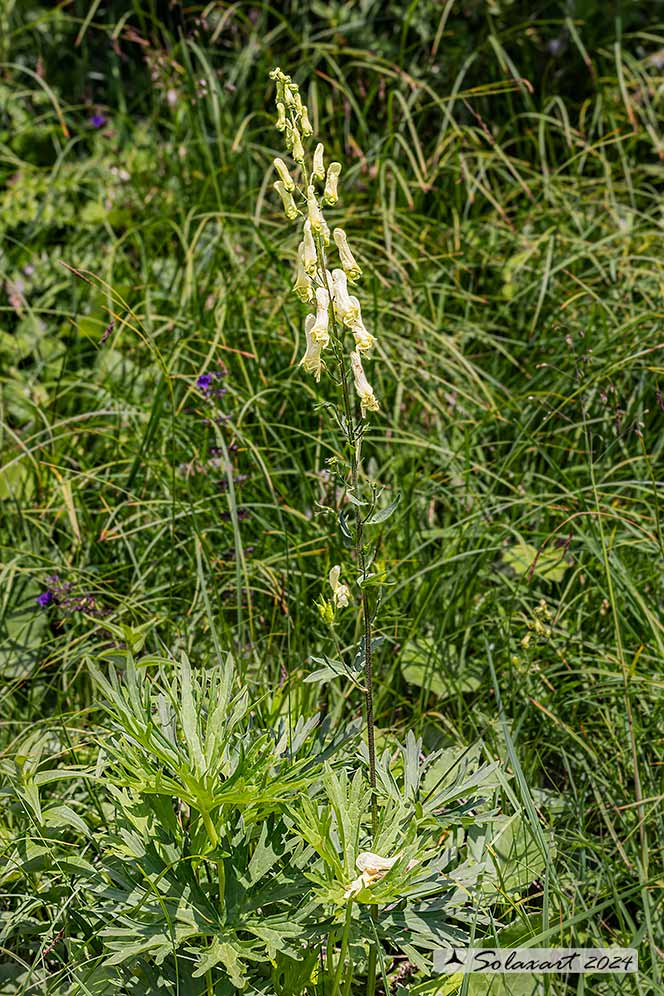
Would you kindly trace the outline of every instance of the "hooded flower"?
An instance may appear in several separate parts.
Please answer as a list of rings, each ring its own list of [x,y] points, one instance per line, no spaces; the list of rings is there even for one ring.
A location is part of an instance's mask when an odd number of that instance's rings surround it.
[[[371,852],[361,852],[356,861],[356,866],[362,874],[352,882],[344,894],[344,898],[351,898],[365,888],[382,879],[399,859],[398,855],[391,858],[385,858]]]
[[[337,188],[339,176],[342,168],[340,163],[336,162],[331,162],[328,168],[326,176],[326,181],[323,196],[323,204],[331,206],[336,204],[338,200],[338,195]]]
[[[355,296],[350,296],[350,300],[353,306],[357,308],[357,318],[350,327],[352,333],[354,337],[356,349],[360,354],[369,352],[376,342],[376,338],[366,329],[362,319],[359,300]]]
[[[320,234],[322,229],[322,216],[316,195],[313,185],[309,185],[307,192],[307,199],[308,219],[313,233]]]
[[[306,273],[311,277],[315,277],[317,270],[317,253],[310,222],[307,219],[304,224],[303,245],[303,260]]]
[[[294,160],[299,164],[304,163],[304,152],[298,127],[287,122],[286,125],[286,143],[290,150]]]
[[[339,565],[335,565],[329,572],[329,583],[332,589],[333,595],[333,600],[335,609],[340,608],[344,608],[349,604],[350,596],[350,591],[347,585],[340,582],[340,577],[341,569]]]
[[[357,298],[351,298],[348,293],[347,284],[347,278],[345,272],[340,269],[333,269],[331,276],[333,291],[333,299],[335,314],[344,325],[351,327],[359,320],[361,321],[359,302]]]
[[[285,163],[281,158],[278,157],[273,160],[273,164],[286,191],[291,192],[295,189],[295,183],[291,176]]]
[[[311,331],[315,321],[315,315],[308,315],[305,320],[306,351],[299,365],[304,367],[305,372],[313,374],[315,380],[319,383],[322,366],[322,346],[312,338]]]
[[[354,258],[348,244],[347,237],[343,229],[339,228],[335,228],[333,232],[333,237],[338,250],[342,266],[348,278],[352,281],[356,281],[361,275],[361,270]]]
[[[313,134],[313,129],[309,119],[307,105],[302,105],[300,121],[300,125],[304,136],[309,137]]]
[[[329,294],[325,289],[320,287],[316,289],[317,312],[314,323],[311,327],[311,336],[314,342],[320,345],[323,349],[327,347],[329,343]]]
[[[362,417],[364,418],[367,411],[371,411],[375,412],[379,411],[379,403],[375,396],[371,386],[368,382],[363,369],[360,353],[355,351],[350,354],[351,363],[355,386],[356,391],[360,400]]]
[[[322,143],[318,143],[313,154],[313,160],[312,177],[321,183],[325,178],[325,170],[323,157],[324,155],[324,147]]]
[[[350,328],[354,337],[355,345],[357,352],[366,354],[372,349],[376,342],[375,338],[366,328],[363,324],[355,324]]]
[[[286,128],[287,120],[286,122],[285,105],[280,101],[276,103],[277,110],[277,114],[276,129],[282,133]]]
[[[291,221],[296,219],[299,213],[291,192],[286,189],[282,181],[278,180],[272,185],[281,198],[286,218]]]
[[[305,269],[304,256],[304,242],[300,242],[298,249],[296,271],[296,279],[294,287],[295,292],[303,303],[308,303],[312,301],[314,297],[312,283]]]

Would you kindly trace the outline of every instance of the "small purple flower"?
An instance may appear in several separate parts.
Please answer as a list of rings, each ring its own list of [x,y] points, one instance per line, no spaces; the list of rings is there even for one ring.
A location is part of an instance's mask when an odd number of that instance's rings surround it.
[[[45,608],[49,606],[53,601],[53,595],[50,590],[46,590],[37,597],[36,601],[40,608]]]
[[[104,126],[107,122],[107,118],[101,113],[97,112],[90,117],[89,122],[93,128],[98,129]]]
[[[212,374],[206,373],[201,375],[197,378],[196,385],[201,391],[206,392],[210,389],[212,382]]]

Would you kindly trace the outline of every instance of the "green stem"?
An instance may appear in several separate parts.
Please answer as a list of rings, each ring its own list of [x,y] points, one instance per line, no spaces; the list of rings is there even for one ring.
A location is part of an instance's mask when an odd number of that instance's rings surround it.
[[[371,793],[371,813],[372,835],[374,845],[377,834],[378,824],[374,710],[373,701],[373,675],[371,614],[369,602],[364,590],[360,590],[363,618],[365,664],[367,743],[369,758],[369,774]],[[335,352],[339,365],[344,412],[346,421],[346,433],[350,451],[351,471],[351,485],[354,496],[358,498],[358,487],[361,464],[362,436],[355,424],[352,411],[348,373],[343,353],[337,350],[337,346],[343,341],[339,334],[333,307],[329,307],[334,339]],[[355,505],[355,552],[357,564],[363,580],[366,574],[366,566],[363,541],[363,524],[359,505]],[[327,263],[322,239],[316,235],[315,240],[319,269],[332,303],[333,291],[327,278]]]
[[[205,810],[201,810],[201,814],[208,837],[212,847],[215,848],[218,843],[218,837],[216,830],[208,812]]]
[[[371,612],[368,597],[362,587],[360,594],[362,607],[364,636],[366,724],[371,798],[371,816],[372,840],[375,847],[378,829],[378,816],[373,688],[372,629]],[[348,372],[342,348],[343,332],[339,334],[332,305],[330,311],[333,334],[333,346],[339,367],[344,411],[346,422],[346,435],[350,450],[351,472],[351,485],[354,497],[358,499],[358,488],[362,454],[362,435],[353,418]],[[362,580],[366,578],[366,564],[363,539],[363,523],[360,506],[355,504],[355,557]],[[377,953],[376,944],[371,944],[369,948],[367,986],[367,996],[373,996],[375,990]],[[328,291],[331,304],[333,296],[327,275],[327,268],[324,248],[321,237],[316,237],[315,242],[321,277]],[[348,910],[340,958],[335,975],[332,996],[337,996],[338,987],[345,955],[350,919],[351,901]],[[371,908],[372,920],[376,921],[378,914],[377,906]]]
[[[376,945],[372,944],[369,948],[368,964],[367,971],[366,996],[373,996],[375,991],[376,979],[376,972],[377,952]],[[372,906],[371,915],[375,921],[377,912],[377,906]]]
[[[352,899],[349,899],[346,914],[341,942],[339,957],[334,978],[331,996],[337,996],[347,952],[352,916]]]
[[[220,860],[216,862],[218,877],[218,883],[219,905],[222,916],[225,918],[225,868],[223,860]]]

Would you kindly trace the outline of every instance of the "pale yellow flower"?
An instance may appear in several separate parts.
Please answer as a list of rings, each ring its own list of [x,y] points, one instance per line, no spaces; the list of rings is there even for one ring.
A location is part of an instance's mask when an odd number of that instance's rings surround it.
[[[304,161],[304,152],[299,131],[297,127],[288,122],[286,123],[286,142],[287,146],[291,151],[294,160],[301,165]]]
[[[357,298],[353,298],[348,294],[346,273],[340,269],[334,269],[331,274],[333,291],[333,301],[335,313],[341,323],[351,328],[358,320],[361,321],[359,302]]]
[[[277,116],[276,128],[279,132],[283,132],[286,128],[287,121],[286,120],[286,113],[285,106],[281,101],[276,103],[278,118]]]
[[[333,236],[338,250],[342,266],[349,279],[353,281],[357,280],[361,275],[361,269],[355,260],[351,251],[348,245],[347,237],[343,229],[339,228],[335,228],[333,232]]]
[[[311,338],[324,349],[329,345],[329,293],[323,288],[320,287],[316,289],[316,295],[317,311],[314,323],[311,327]]]
[[[354,325],[351,329],[354,338],[356,350],[361,354],[366,354],[372,349],[376,342],[376,338],[369,332],[363,324],[361,325]]]
[[[313,185],[309,185],[307,192],[307,201],[308,219],[313,233],[320,234],[322,227],[322,216],[316,195]]]
[[[295,189],[295,184],[290,174],[286,165],[281,158],[276,157],[273,161],[273,164],[286,191],[291,192]]]
[[[304,224],[303,243],[303,258],[305,270],[310,277],[315,277],[317,270],[317,258],[316,247],[310,223],[307,219]]]
[[[374,394],[373,388],[369,384],[363,369],[360,353],[355,351],[350,353],[351,364],[356,391],[360,400],[362,417],[365,417],[367,411],[378,412],[380,406]]]
[[[315,380],[319,383],[322,367],[322,359],[321,354],[323,346],[313,339],[311,332],[316,320],[314,315],[308,315],[305,320],[306,351],[300,362],[306,372],[313,374]]]
[[[344,898],[351,898],[365,888],[382,879],[399,859],[399,855],[391,858],[386,858],[371,852],[363,852],[358,855],[356,866],[362,874],[352,882],[344,894]]]
[[[313,154],[313,160],[312,177],[319,181],[323,181],[325,177],[325,169],[323,157],[324,155],[324,147],[322,143],[318,143]]]
[[[350,599],[350,590],[347,585],[340,582],[340,577],[341,569],[339,565],[334,565],[329,573],[329,583],[333,593],[333,600],[335,609],[348,607]]]
[[[293,220],[297,217],[299,213],[291,192],[286,189],[281,180],[274,182],[273,186],[281,198],[286,217],[288,220]]]
[[[351,295],[350,300],[353,306],[357,308],[358,317],[350,327],[352,333],[354,337],[356,349],[360,354],[368,353],[375,344],[377,339],[366,329],[362,319],[359,300],[355,297]]]
[[[294,288],[295,292],[303,303],[308,303],[312,301],[314,296],[312,283],[305,269],[304,254],[304,242],[300,242],[298,248],[296,270],[296,278]]]
[[[339,176],[342,168],[340,163],[336,162],[331,162],[327,170],[326,181],[323,196],[323,204],[331,206],[336,204],[338,200],[338,193],[337,188]]]
[[[300,123],[303,135],[309,138],[313,133],[313,129],[309,119],[307,106],[303,105],[302,107],[301,114]]]

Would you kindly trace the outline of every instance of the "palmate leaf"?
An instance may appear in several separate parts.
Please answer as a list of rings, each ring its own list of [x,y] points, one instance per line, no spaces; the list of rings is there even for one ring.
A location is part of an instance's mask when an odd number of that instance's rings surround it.
[[[203,975],[211,969],[220,966],[227,975],[232,985],[239,989],[244,987],[249,969],[248,960],[263,961],[265,956],[261,946],[249,941],[238,941],[234,935],[227,933],[223,933],[219,936],[214,938],[210,946],[201,957],[199,952],[198,964],[192,974],[195,978]]]
[[[215,814],[223,807],[240,807],[246,820],[259,820],[316,780],[317,757],[304,755],[316,722],[300,724],[295,742],[270,731],[256,731],[247,724],[248,698],[246,691],[231,697],[231,661],[222,667],[204,672],[194,672],[185,656],[170,680],[165,680],[166,667],[172,668],[172,662],[149,657],[150,666],[159,665],[155,677],[149,676],[145,667],[136,667],[129,653],[123,681],[111,664],[106,677],[93,665],[90,670],[105,699],[105,706],[118,732],[108,741],[107,750],[115,762],[113,780],[138,792],[180,799],[214,827]],[[213,830],[196,839],[197,847],[215,846]]]
[[[379,913],[377,924],[378,935],[398,946],[410,945],[428,951],[433,951],[446,945],[467,943],[470,933],[469,925],[474,919],[472,907],[468,907],[465,918],[453,904],[442,899],[438,901],[420,905],[403,903],[400,908]]]
[[[193,965],[192,980],[212,971],[236,987],[243,986],[253,963],[264,962],[282,950],[297,958],[310,931],[298,918],[297,911],[307,882],[300,873],[295,883],[289,876],[298,860],[290,853],[297,842],[281,823],[270,827],[264,824],[256,841],[254,828],[239,828],[225,858],[221,860],[225,868],[226,891],[222,917],[215,886],[210,884],[209,896],[197,880],[191,859],[185,852],[185,838],[171,839],[162,827],[155,836],[153,823],[137,821],[135,808],[145,804],[130,804],[131,826],[119,825],[115,842],[110,838],[111,853],[105,857],[101,870],[107,880],[94,891],[108,911],[105,927],[98,933],[106,947],[106,965],[167,964],[184,951]],[[128,799],[125,793],[118,797],[123,806]],[[296,886],[282,893],[283,885]]]
[[[296,960],[288,956],[282,951],[277,954],[276,961],[272,974],[272,980],[277,996],[300,996],[312,980],[312,976],[316,970],[319,956],[316,948],[305,953],[301,960]]]

